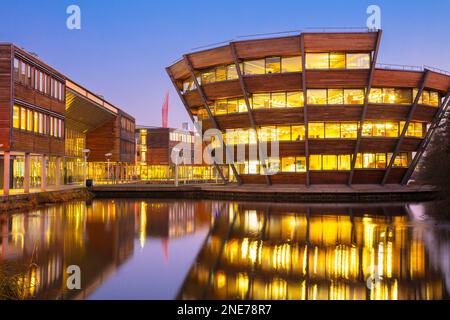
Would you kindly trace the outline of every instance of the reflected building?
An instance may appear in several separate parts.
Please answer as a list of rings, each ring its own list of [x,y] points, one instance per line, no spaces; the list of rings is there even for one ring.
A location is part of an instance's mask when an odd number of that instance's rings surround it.
[[[360,208],[310,207],[253,204],[249,205],[230,205],[229,210],[217,217],[208,238],[179,293],[178,299],[236,299],[355,300],[443,299],[448,297],[442,275],[428,264],[428,254],[422,231],[408,226],[409,219],[403,206],[380,209],[376,207]]]

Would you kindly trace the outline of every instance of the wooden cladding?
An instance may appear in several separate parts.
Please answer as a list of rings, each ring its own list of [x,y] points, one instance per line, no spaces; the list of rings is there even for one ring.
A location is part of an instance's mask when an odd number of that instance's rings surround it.
[[[292,56],[300,54],[300,40],[299,36],[293,36],[291,37],[286,37],[267,39],[250,40],[244,41],[235,42],[236,51],[239,59],[250,59],[268,56]]]
[[[369,70],[328,70],[324,71],[310,70],[306,70],[306,80],[307,88],[363,88],[367,86],[367,81],[369,74]]]
[[[13,137],[11,149],[15,151],[22,152],[40,153],[41,154],[53,155],[64,156],[65,152],[65,147],[64,140],[53,137],[41,135],[35,135],[34,133],[13,129]]]
[[[43,94],[33,89],[18,83],[15,83],[14,90],[14,98],[39,107],[44,109],[50,111],[57,113],[63,116],[65,113],[65,102],[50,98],[50,97]]]
[[[372,51],[375,50],[377,33],[375,32],[369,32],[367,33],[307,33],[303,34],[305,41],[305,48],[306,52],[328,52],[339,51],[362,52]]]
[[[12,70],[11,65],[12,51],[12,47],[9,45],[0,45],[0,144],[4,145],[0,149],[1,150],[8,150],[10,147],[10,132],[12,125],[11,112],[12,114]]]

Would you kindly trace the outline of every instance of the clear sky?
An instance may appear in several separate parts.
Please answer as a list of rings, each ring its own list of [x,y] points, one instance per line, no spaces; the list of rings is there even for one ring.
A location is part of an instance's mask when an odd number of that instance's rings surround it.
[[[450,71],[450,26],[448,18],[450,11],[450,1],[446,0],[307,0],[279,0],[275,1],[255,0],[84,0],[1,0],[0,17],[0,42],[12,42],[25,49],[36,53],[46,62],[77,82],[85,86],[136,117],[137,124],[161,126],[161,108],[166,91],[170,90],[169,126],[179,127],[188,117],[165,72],[165,68],[193,48],[236,38],[243,35],[295,30],[311,27],[366,27],[366,9],[371,3],[381,6],[383,37],[379,62],[386,63],[423,66],[429,65]],[[73,3],[81,7],[82,30],[69,30],[66,26],[66,8]]]

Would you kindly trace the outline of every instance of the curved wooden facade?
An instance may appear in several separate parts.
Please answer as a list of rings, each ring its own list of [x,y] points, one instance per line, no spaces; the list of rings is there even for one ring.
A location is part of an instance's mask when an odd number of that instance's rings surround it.
[[[278,165],[281,169],[276,175],[253,174],[241,169],[237,160],[230,167],[239,183],[296,184],[406,184],[449,103],[450,75],[427,69],[414,71],[376,67],[382,32],[372,32],[328,33],[304,33],[292,36],[232,42],[224,46],[184,55],[182,59],[166,69],[182,101],[191,117],[200,119],[203,132],[209,129],[218,129],[223,132],[229,129],[259,129],[272,126],[282,127],[303,126],[305,133],[301,141],[295,141],[293,132],[289,141],[280,141],[280,157],[296,157],[301,169],[296,168],[291,172],[285,172],[281,160]],[[303,94],[303,104],[298,107],[289,107],[289,101],[284,108],[256,108],[254,98],[259,94],[271,94],[270,99],[284,92],[289,93],[299,92]],[[355,131],[346,137],[316,138],[311,136],[311,125],[318,122],[325,125],[340,123],[355,124]],[[356,90],[363,92],[362,98],[355,103],[330,103],[331,92]],[[264,59],[266,71],[261,74],[246,74],[246,63]],[[243,106],[242,110],[229,112],[217,111],[217,103],[225,99]],[[371,136],[366,134],[367,128],[378,126],[385,122],[387,127],[398,126],[398,134],[376,132]],[[284,72],[281,66],[284,59],[299,57],[301,64],[300,70]],[[351,161],[335,170],[331,164],[325,170],[324,157],[330,155],[340,166],[341,156]],[[367,65],[361,68],[349,67],[349,60],[358,55],[367,57]],[[328,56],[328,68],[311,67],[308,63],[319,56]],[[325,104],[312,103],[313,90],[326,92],[328,99]],[[387,101],[389,93],[397,90],[403,95],[406,91],[409,100]],[[268,61],[274,57],[280,61],[280,71],[268,73]],[[347,62],[343,67],[332,67],[333,57],[340,55]],[[229,152],[238,148],[237,143],[225,143],[223,147]],[[312,160],[319,155],[323,166],[318,169]],[[265,158],[260,156],[259,167],[266,168]],[[413,126],[419,126],[415,134],[409,134]],[[375,101],[377,92],[381,93],[382,101]],[[216,80],[211,81],[209,77],[212,71]],[[256,144],[261,139],[257,133]],[[226,78],[221,74],[226,69]]]

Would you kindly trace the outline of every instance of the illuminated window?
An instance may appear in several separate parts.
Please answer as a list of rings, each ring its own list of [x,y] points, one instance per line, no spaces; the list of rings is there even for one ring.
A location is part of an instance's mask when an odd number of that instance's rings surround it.
[[[308,104],[315,105],[326,105],[327,103],[327,90],[325,89],[311,89],[307,91],[307,94]]]
[[[220,66],[215,69],[215,81],[220,82],[218,81],[223,81],[227,80],[227,67],[225,66]]]
[[[323,164],[323,170],[337,170],[338,168],[337,160],[337,156],[335,155],[324,155],[322,156]]]
[[[329,69],[329,54],[327,53],[307,53],[306,56],[306,60],[305,64],[307,69]]]
[[[370,92],[369,98],[369,102],[374,103],[383,103],[383,93],[382,89],[378,88],[372,88]]]
[[[259,60],[245,61],[244,64],[244,74],[246,75],[265,74],[265,62],[264,58]]]
[[[246,112],[248,111],[247,106],[247,105],[244,99],[239,99],[238,102],[238,112]],[[249,99],[250,100],[249,102],[251,106],[251,99]]]
[[[20,129],[25,130],[26,130],[27,126],[27,122],[26,118],[27,116],[27,112],[25,108],[21,107],[20,110],[20,125]]]
[[[271,107],[274,108],[285,108],[286,106],[286,93],[272,93],[271,96]]]
[[[228,99],[227,102],[227,113],[230,114],[238,112],[238,100],[236,99]]]
[[[291,127],[287,126],[279,126],[278,128],[277,126],[277,131],[278,141],[291,141]]]
[[[296,56],[294,57],[283,57],[281,61],[282,71],[283,72],[301,72],[302,70],[302,61],[301,56]]]
[[[348,139],[356,138],[357,136],[358,124],[356,123],[342,123],[341,126],[341,138]]]
[[[251,128],[252,129],[248,129],[249,143],[250,144],[256,144],[257,142],[257,134],[255,130]],[[271,133],[274,134],[275,134],[275,132]]]
[[[322,159],[321,155],[310,155],[310,163],[309,161],[310,170],[322,170]]]
[[[21,128],[20,127],[20,107],[19,107],[15,105],[13,107],[13,127],[17,129]]]
[[[291,108],[304,106],[304,99],[303,92],[288,92],[287,95],[287,108]]]
[[[306,172],[306,158],[304,157],[296,157],[296,172]]]
[[[269,141],[276,140],[277,138],[277,131],[275,126],[263,126],[265,127],[260,127],[260,129],[258,133],[260,142],[261,141]]]
[[[33,111],[28,109],[27,112],[27,129],[25,130],[29,131],[33,131]]]
[[[34,131],[35,133],[39,133],[39,114],[38,112],[34,112],[33,114],[34,120],[34,126],[33,124]]]
[[[239,144],[248,144],[249,139],[248,130],[242,129],[238,130],[237,129],[238,143]]]
[[[386,136],[389,137],[398,137],[399,135],[399,123],[397,122],[386,122]]]
[[[378,123],[378,122],[373,125],[373,136],[383,137],[386,136],[386,128],[385,123]]]
[[[370,54],[362,53],[364,54],[349,54],[351,53],[347,54],[347,69],[369,69],[370,67]]]
[[[282,158],[281,171],[284,172],[295,172],[296,170],[296,161],[295,157],[284,157]]]
[[[236,65],[234,64],[232,64],[227,66],[227,80],[231,80],[238,79],[238,74],[236,69]]]
[[[308,124],[309,132],[309,138],[314,139],[323,139],[324,137],[324,123],[310,123]]]
[[[281,72],[281,58],[279,57],[269,57],[271,58],[266,58],[266,74],[279,73]]]
[[[362,135],[365,136],[373,136],[373,123],[369,122],[364,122],[363,128],[362,131]]]
[[[368,153],[364,153],[366,154],[363,154],[363,168],[376,168],[376,158],[375,154]]]
[[[381,169],[385,169],[387,164],[386,159],[386,154],[384,153],[377,153],[376,156],[376,168]]]
[[[401,168],[408,167],[408,153],[399,153],[396,157],[394,163],[393,162],[393,167]],[[390,152],[387,157],[389,162],[392,157],[392,155]]]
[[[202,85],[214,82],[216,81],[215,76],[215,70],[213,69],[205,71],[204,70],[201,74],[201,83]]]
[[[439,104],[439,94],[436,92],[430,92],[430,96],[429,103],[431,106],[438,106]]]
[[[345,89],[344,92],[344,104],[352,105],[355,104],[364,104],[364,99],[365,93],[363,89]]]
[[[333,69],[345,69],[346,65],[346,55],[343,53],[330,53],[329,62],[330,60],[330,68]]]
[[[340,124],[338,123],[325,123],[325,138],[340,138]]]
[[[343,171],[352,169],[351,168],[351,156],[349,155],[339,155],[338,158],[338,170]]]
[[[305,129],[304,125],[300,125],[302,126],[292,126],[292,140],[295,141],[300,141],[305,139]]]
[[[215,115],[222,115],[227,114],[228,105],[227,100],[217,100],[215,103]]]
[[[343,104],[344,102],[344,90],[342,89],[328,89],[328,104]]]
[[[253,94],[252,98],[253,102],[253,109],[270,108],[270,94]]]
[[[421,99],[423,104],[426,105],[430,105],[430,92],[424,90],[420,99]]]

